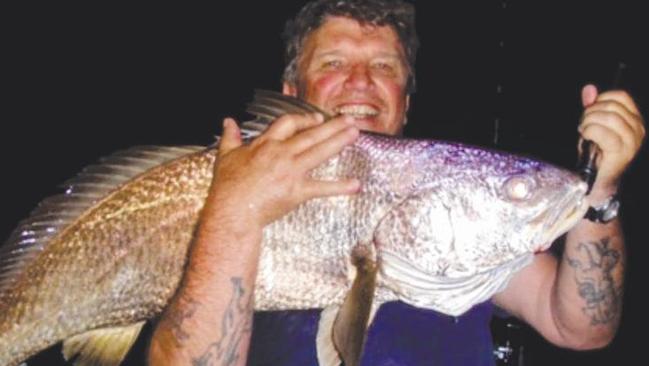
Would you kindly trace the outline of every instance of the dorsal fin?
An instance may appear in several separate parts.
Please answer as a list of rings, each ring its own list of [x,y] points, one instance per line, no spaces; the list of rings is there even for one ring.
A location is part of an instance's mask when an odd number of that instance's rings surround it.
[[[256,89],[254,94],[253,101],[248,104],[246,110],[247,112],[256,116],[255,120],[242,123],[242,127],[246,132],[245,136],[257,135],[265,130],[272,121],[281,116],[290,113],[295,114],[318,113],[322,114],[326,120],[331,119],[330,115],[317,107],[312,105],[297,98],[274,91]]]
[[[158,146],[140,146],[121,151],[107,157],[100,159],[99,163],[86,167],[74,178],[63,184],[64,192],[47,198],[40,202],[27,219],[21,221],[0,249],[0,301],[26,265],[38,255],[49,241],[70,224],[82,213],[126,182],[146,171],[156,166],[185,155],[206,149],[202,146],[162,147]]]

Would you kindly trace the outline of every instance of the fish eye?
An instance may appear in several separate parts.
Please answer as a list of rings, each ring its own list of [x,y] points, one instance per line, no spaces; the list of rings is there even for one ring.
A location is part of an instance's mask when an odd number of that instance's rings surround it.
[[[515,176],[508,179],[505,183],[504,188],[507,198],[518,201],[527,199],[531,197],[535,188],[535,184],[533,180],[527,177],[521,176]]]

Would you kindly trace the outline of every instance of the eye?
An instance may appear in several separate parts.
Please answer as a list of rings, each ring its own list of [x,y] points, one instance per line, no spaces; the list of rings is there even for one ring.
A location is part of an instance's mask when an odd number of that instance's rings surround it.
[[[389,62],[377,61],[372,64],[372,68],[382,73],[389,74],[394,74],[395,72],[395,68],[393,64]]]
[[[338,69],[342,67],[344,65],[343,64],[342,60],[336,59],[332,59],[334,60],[330,60],[323,62],[322,68],[325,69]]]
[[[520,176],[515,176],[510,178],[505,182],[504,187],[504,191],[507,198],[518,201],[529,199],[532,195],[534,191],[535,187],[535,182],[528,177]]]

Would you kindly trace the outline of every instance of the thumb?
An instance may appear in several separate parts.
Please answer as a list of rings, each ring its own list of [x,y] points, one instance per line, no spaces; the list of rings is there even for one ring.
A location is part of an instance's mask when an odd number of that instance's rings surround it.
[[[595,102],[598,95],[598,91],[595,85],[591,84],[586,84],[582,89],[581,95],[582,103],[583,107],[587,107],[591,105]]]
[[[220,157],[226,154],[233,149],[241,146],[242,142],[240,132],[235,120],[231,118],[225,118],[223,122],[223,133],[221,139],[219,143],[219,150],[218,155]]]

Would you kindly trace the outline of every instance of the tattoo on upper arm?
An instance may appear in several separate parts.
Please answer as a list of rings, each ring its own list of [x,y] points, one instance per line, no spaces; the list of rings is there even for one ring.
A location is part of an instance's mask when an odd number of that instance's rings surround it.
[[[221,320],[221,334],[219,340],[209,345],[203,354],[196,358],[192,359],[192,365],[199,366],[234,365],[241,357],[239,349],[240,343],[252,332],[252,322],[253,300],[252,291],[244,290],[241,277],[233,277],[231,280],[233,288],[232,296]]]
[[[616,284],[613,274],[618,266],[622,267],[623,256],[619,250],[610,248],[610,238],[604,238],[597,242],[580,243],[577,247],[577,254],[567,257],[568,264],[575,270],[575,278],[578,285],[579,295],[585,300],[586,305],[583,309],[584,313],[590,317],[592,325],[599,325],[616,324],[621,313],[622,287]]]

